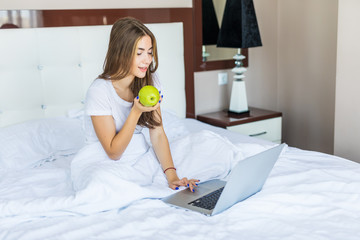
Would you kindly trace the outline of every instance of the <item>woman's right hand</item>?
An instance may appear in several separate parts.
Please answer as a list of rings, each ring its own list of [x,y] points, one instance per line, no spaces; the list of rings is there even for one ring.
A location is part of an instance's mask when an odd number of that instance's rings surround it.
[[[162,96],[159,101],[156,105],[155,105],[151,107],[147,107],[141,104],[138,97],[137,96],[134,100],[133,109],[134,109],[141,113],[144,112],[150,112],[158,109],[162,100]]]
[[[180,186],[184,186],[189,188],[191,192],[195,192],[195,188],[197,187],[200,180],[194,179],[188,179],[185,177],[181,179],[177,179],[168,181],[168,184],[170,188],[174,190],[178,190]]]

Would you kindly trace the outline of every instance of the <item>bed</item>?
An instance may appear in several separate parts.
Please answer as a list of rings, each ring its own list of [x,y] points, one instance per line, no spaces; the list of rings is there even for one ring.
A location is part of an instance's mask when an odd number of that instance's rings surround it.
[[[107,179],[97,178],[84,191],[78,192],[73,187],[71,161],[84,144],[82,124],[83,116],[83,100],[87,88],[101,70],[108,38],[109,26],[89,26],[28,29],[12,29],[0,31],[0,126],[0,239],[67,239],[206,239],[360,239],[360,164],[348,160],[314,151],[307,151],[287,146],[274,167],[262,190],[257,194],[217,215],[211,217],[172,207],[162,202],[160,198],[175,192],[164,185],[151,185],[142,186],[115,178],[111,185]],[[205,124],[191,118],[186,118],[186,106],[183,29],[183,23],[146,24],[154,33],[158,41],[160,65],[158,73],[163,88],[164,100],[162,107],[164,126],[175,157],[192,158],[195,170],[203,161],[214,161],[215,173],[202,172],[201,180],[206,181],[212,178],[226,178],[234,163],[276,145],[275,143],[239,134]],[[218,148],[218,158],[205,155]],[[168,36],[172,36],[172,42],[168,41]],[[144,136],[149,137],[144,129]],[[194,177],[201,175],[195,172]]]

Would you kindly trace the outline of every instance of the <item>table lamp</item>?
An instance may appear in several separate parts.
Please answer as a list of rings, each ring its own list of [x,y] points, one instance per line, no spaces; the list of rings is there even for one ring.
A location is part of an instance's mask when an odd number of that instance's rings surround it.
[[[239,114],[249,112],[248,108],[246,90],[244,79],[245,75],[243,74],[246,70],[242,61],[246,57],[241,54],[241,48],[248,48],[262,46],[262,43],[258,26],[254,5],[252,0],[227,0],[217,43],[217,47],[237,48],[237,54],[233,57],[235,60],[235,66],[231,71],[235,73],[232,88],[230,102],[229,112]]]

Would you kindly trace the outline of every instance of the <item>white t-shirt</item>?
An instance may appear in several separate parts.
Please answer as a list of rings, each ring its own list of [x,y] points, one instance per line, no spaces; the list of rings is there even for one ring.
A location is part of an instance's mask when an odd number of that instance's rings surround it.
[[[86,142],[91,143],[99,141],[97,137],[91,121],[91,116],[96,116],[109,115],[113,116],[116,128],[116,132],[119,132],[126,120],[129,114],[133,104],[132,102],[128,102],[119,97],[110,80],[96,79],[90,86],[88,90],[86,95],[85,112],[85,120],[84,124],[85,126]],[[142,132],[142,127],[138,125],[134,133],[136,134]],[[156,87],[160,90],[160,85],[158,81],[154,81]]]
[[[124,100],[118,96],[110,80],[96,79],[89,88],[87,92],[85,106],[85,129],[86,139],[87,143],[91,143],[99,140],[98,139],[93,128],[92,122],[90,116],[97,116],[112,115],[114,119],[116,127],[116,132],[118,132],[124,124],[131,109],[132,103]]]

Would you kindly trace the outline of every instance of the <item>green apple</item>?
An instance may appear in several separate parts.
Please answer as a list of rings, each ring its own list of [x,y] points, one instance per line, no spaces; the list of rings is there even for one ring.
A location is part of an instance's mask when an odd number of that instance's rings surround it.
[[[138,93],[140,103],[145,106],[150,107],[148,106],[153,106],[157,104],[160,98],[160,95],[158,89],[153,86],[149,85],[146,85],[140,89],[139,94]]]

